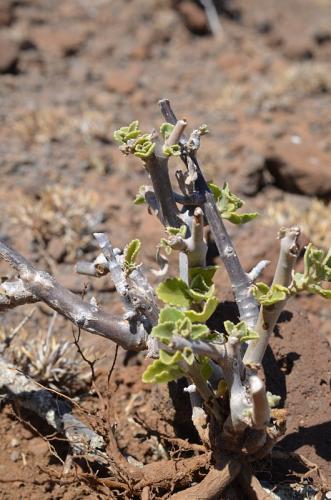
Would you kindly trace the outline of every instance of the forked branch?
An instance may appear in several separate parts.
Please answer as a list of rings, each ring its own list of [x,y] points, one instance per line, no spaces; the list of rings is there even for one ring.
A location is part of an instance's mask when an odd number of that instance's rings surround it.
[[[0,257],[8,262],[18,273],[27,299],[25,303],[38,300],[44,302],[60,314],[68,319],[75,325],[84,330],[104,337],[115,342],[126,349],[139,351],[146,348],[146,343],[147,335],[142,325],[137,325],[135,329],[127,321],[106,312],[94,305],[83,301],[80,297],[71,292],[58,283],[51,275],[45,272],[36,270],[29,262],[15,250],[0,240]],[[12,295],[10,300],[13,304],[22,305],[22,292],[19,296]],[[6,294],[5,288],[0,287],[3,291]]]

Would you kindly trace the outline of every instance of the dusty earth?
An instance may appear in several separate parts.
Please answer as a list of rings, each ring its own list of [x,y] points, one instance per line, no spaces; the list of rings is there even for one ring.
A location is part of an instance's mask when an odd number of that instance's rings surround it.
[[[155,247],[161,236],[159,224],[141,208],[131,204],[140,184],[147,182],[140,164],[119,154],[112,138],[113,130],[137,118],[146,131],[162,122],[156,101],[168,96],[179,116],[186,116],[192,127],[207,123],[211,132],[204,140],[200,156],[207,177],[220,184],[226,179],[235,191],[247,200],[247,208],[260,211],[261,219],[241,229],[229,227],[245,269],[249,270],[260,258],[272,260],[262,279],[270,281],[277,257],[276,233],[280,225],[299,222],[303,229],[303,244],[310,240],[324,247],[330,246],[331,152],[331,6],[328,0],[231,1],[215,2],[219,6],[223,37],[211,37],[203,10],[191,1],[173,2],[165,0],[68,0],[0,0],[0,174],[0,235],[40,267],[53,272],[60,282],[80,294],[85,286],[88,299],[93,295],[110,311],[122,311],[109,279],[95,280],[74,276],[76,258],[93,259],[97,251],[90,234],[97,229],[107,230],[114,245],[123,246],[135,236],[142,240],[144,265],[154,282],[150,269],[155,267]],[[279,322],[266,359],[266,378],[271,391],[282,396],[282,405],[288,409],[287,432],[278,447],[278,457],[262,464],[256,474],[273,486],[289,482],[313,483],[321,492],[331,488],[331,426],[330,417],[331,393],[330,306],[320,298],[302,297],[291,302]],[[145,362],[142,355],[126,356],[121,350],[107,390],[106,377],[114,357],[113,344],[82,333],[82,343],[90,348],[89,356],[98,358],[96,388],[71,387],[80,402],[82,416],[100,431],[112,427],[120,450],[132,462],[148,463],[170,457],[177,458],[194,452],[176,439],[194,439],[184,426],[174,425],[175,417],[158,419],[157,396],[139,381]],[[68,447],[57,436],[48,443],[45,437],[52,432],[33,416],[3,403],[0,418],[0,497],[6,499],[119,498],[129,493],[101,480],[78,464],[74,475],[61,476]],[[46,332],[52,315],[47,308],[39,305],[30,320],[21,328],[15,340],[18,346]],[[11,331],[33,309],[30,305],[2,316],[1,333]],[[231,301],[230,286],[221,269],[216,279],[220,298]],[[58,337],[72,339],[72,327],[59,317],[53,330]],[[296,460],[278,458],[284,451],[297,452],[308,460],[305,467]],[[150,487],[150,498],[160,498],[168,492]],[[1,276],[8,276],[12,271],[0,262]],[[211,244],[210,259],[218,263]]]

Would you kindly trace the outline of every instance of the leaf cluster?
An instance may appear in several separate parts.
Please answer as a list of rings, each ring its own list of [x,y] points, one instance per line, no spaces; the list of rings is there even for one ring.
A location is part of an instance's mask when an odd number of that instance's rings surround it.
[[[159,285],[156,291],[158,296],[167,306],[162,309],[160,313],[158,323],[152,330],[151,335],[165,345],[171,349],[172,340],[174,336],[179,336],[192,341],[200,340],[209,341],[219,338],[219,334],[211,332],[205,323],[215,311],[218,301],[214,294],[215,289],[212,280],[217,267],[212,266],[204,268],[192,268],[189,287],[181,278],[169,278]],[[183,351],[169,352],[160,349],[160,357],[149,366],[144,373],[143,382],[166,382],[182,377],[185,371],[184,367],[197,362],[204,377],[208,378],[210,374],[209,358],[202,356],[195,356],[190,348],[186,347]]]
[[[248,213],[237,213],[237,210],[243,206],[244,202],[238,196],[231,192],[228,183],[225,182],[222,189],[214,183],[209,183],[209,187],[213,194],[215,199],[218,210],[222,218],[226,219],[235,224],[243,224],[248,222],[256,218],[258,214],[256,212]]]
[[[243,343],[248,341],[251,340],[255,340],[259,337],[257,333],[253,330],[249,328],[245,321],[242,321],[236,324],[235,324],[230,321],[225,321],[224,324],[225,329],[227,334],[232,337],[236,337],[239,341]]]
[[[131,153],[140,158],[145,160],[151,156],[155,148],[155,143],[152,141],[151,134],[143,134],[139,128],[139,122],[134,120],[131,124],[125,127],[122,127],[114,132],[114,138],[120,145],[120,149],[123,153],[127,155]]]
[[[292,293],[297,293],[302,291],[306,291],[310,293],[317,294],[327,299],[331,299],[331,290],[323,287],[323,282],[331,282],[331,247],[326,253],[323,249],[316,248],[311,242],[306,249],[304,257],[304,273],[295,273],[293,278]]]
[[[325,288],[323,284],[331,281],[331,247],[327,253],[310,243],[306,249],[304,257],[304,273],[297,272],[293,274],[293,280],[289,287],[285,287],[280,285],[275,284],[270,287],[264,283],[256,283],[253,288],[253,294],[260,304],[264,306],[271,306],[292,296],[304,291],[309,293],[316,294],[331,300],[331,289]]]

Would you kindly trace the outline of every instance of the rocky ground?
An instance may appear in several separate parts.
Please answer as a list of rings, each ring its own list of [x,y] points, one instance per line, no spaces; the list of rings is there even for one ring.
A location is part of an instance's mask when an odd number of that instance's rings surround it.
[[[206,176],[221,185],[226,178],[233,190],[246,199],[248,209],[257,209],[262,217],[241,229],[229,227],[245,269],[249,270],[259,259],[272,260],[262,279],[270,281],[277,257],[277,229],[284,224],[301,223],[304,243],[310,240],[323,247],[330,246],[331,154],[331,7],[328,0],[230,1],[218,2],[223,36],[212,37],[204,11],[192,1],[148,0],[69,0],[1,0],[0,11],[0,235],[40,267],[51,271],[62,284],[79,293],[86,286],[87,296],[98,295],[98,300],[115,313],[121,310],[110,279],[94,281],[74,274],[74,263],[78,258],[92,259],[97,251],[90,234],[97,229],[106,230],[115,246],[123,246],[134,237],[142,239],[144,264],[148,272],[155,267],[155,247],[162,233],[156,220],[131,203],[140,185],[147,181],[139,163],[121,155],[113,141],[113,130],[137,118],[146,131],[162,122],[157,103],[161,97],[169,97],[178,115],[186,117],[193,128],[207,122],[211,134],[204,138],[200,156]],[[331,489],[330,455],[331,356],[330,307],[324,300],[305,296],[290,303],[277,328],[267,360],[267,381],[272,391],[282,396],[282,404],[288,409],[287,432],[278,449],[301,453],[311,464],[305,468],[285,460],[261,465],[260,476],[274,486],[291,480],[311,482],[319,489]],[[110,489],[82,478],[60,479],[66,446],[55,441],[56,457],[43,437],[50,432],[39,423],[5,405],[1,413],[0,486],[1,498],[108,498]],[[155,416],[145,395],[151,390],[140,382],[142,356],[126,359],[120,352],[111,383],[111,423],[117,426],[118,447],[133,459],[146,464],[178,451],[168,440],[155,432]],[[99,387],[105,387],[105,374],[113,361],[114,347],[85,333],[82,341],[103,359],[97,363]],[[24,341],[47,330],[51,316],[46,307],[39,307],[18,334]],[[31,311],[32,305],[3,316],[0,331],[10,331]],[[96,419],[100,414],[100,400],[90,394],[81,405]],[[219,296],[231,301],[229,285],[221,269],[217,279]],[[55,334],[72,338],[72,327],[58,317],[55,327]],[[2,276],[12,272],[0,262]]]

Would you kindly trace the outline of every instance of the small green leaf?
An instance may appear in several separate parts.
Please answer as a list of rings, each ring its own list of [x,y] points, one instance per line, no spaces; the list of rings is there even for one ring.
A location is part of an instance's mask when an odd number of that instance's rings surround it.
[[[192,301],[199,304],[203,301],[207,300],[213,296],[215,291],[215,287],[213,284],[212,286],[208,288],[208,286],[206,291],[201,291],[198,289],[189,288],[189,294],[191,298]]]
[[[149,158],[152,154],[155,148],[155,144],[148,140],[141,144],[136,144],[134,148],[134,155],[144,160],[145,159]]]
[[[220,187],[215,184],[210,182],[209,184],[208,182],[208,186],[212,193],[215,199],[215,201],[218,201],[221,197],[222,191]]]
[[[192,300],[189,293],[189,289],[187,284],[183,280],[179,278],[170,278],[161,284],[156,288],[156,292],[159,299],[168,304],[173,305],[180,307],[189,307]]]
[[[222,218],[226,219],[233,223],[238,225],[240,224],[244,224],[254,219],[258,216],[258,212],[248,213],[243,213],[229,212],[226,212],[222,213]]]
[[[185,316],[183,312],[173,307],[167,307],[163,308],[160,312],[158,320],[159,324],[166,322],[173,322],[175,323],[176,321],[184,319]]]
[[[211,333],[209,329],[206,325],[202,324],[194,324],[193,326],[192,324],[191,335],[191,339],[194,340],[198,340],[209,339]]]
[[[157,326],[154,326],[151,333],[152,337],[157,338],[163,342],[167,344],[169,343],[173,335],[175,328],[175,323],[170,321],[169,321],[158,324]]]
[[[189,338],[191,335],[192,328],[192,324],[189,318],[184,315],[184,319],[178,320],[176,323],[176,327],[177,333],[185,338]]]
[[[121,144],[125,144],[130,140],[138,138],[141,133],[139,129],[139,122],[137,121],[133,121],[129,126],[123,127],[115,131],[113,135],[115,140]]]
[[[167,140],[172,132],[174,128],[174,125],[167,122],[164,123],[160,125],[160,133],[164,140]]]
[[[170,355],[164,351],[160,349],[160,358],[147,367],[144,373],[142,378],[143,382],[148,383],[166,383],[181,378],[184,374],[180,368],[178,363],[183,359],[181,354],[178,350],[174,355]]]
[[[182,352],[182,356],[184,360],[187,364],[191,366],[195,360],[194,354],[193,353],[191,349],[187,347],[186,346]]]
[[[206,302],[204,305],[203,310],[199,312],[193,310],[189,310],[185,311],[185,315],[193,322],[203,323],[207,321],[212,315],[215,311],[217,307],[218,303],[218,299],[215,297],[210,297]]]
[[[318,285],[315,285],[313,284],[308,286],[307,291],[310,293],[316,294],[321,296],[327,299],[331,299],[331,289],[325,289]]]
[[[177,144],[170,146],[163,145],[163,153],[167,156],[180,156],[181,152],[181,149],[179,145]]]
[[[190,283],[192,283],[192,280],[198,275],[202,276],[203,280],[209,288],[213,283],[213,278],[218,268],[218,266],[207,266],[205,267],[194,267],[189,269],[189,273]]]
[[[228,320],[224,321],[224,327],[229,336],[233,336],[232,333],[235,329],[235,324],[232,322]]]
[[[304,274],[296,272],[295,274],[294,272],[294,276],[293,280],[294,286],[297,291],[301,291],[305,288],[308,283],[308,279],[307,278]]]
[[[125,248],[124,253],[124,268],[128,270],[132,270],[136,265],[135,261],[141,246],[141,241],[137,239],[133,239]]]
[[[165,229],[168,234],[172,236],[181,235],[184,239],[187,231],[186,225],[181,225],[180,228],[168,226]]]
[[[273,285],[270,289],[267,284],[261,283],[256,283],[252,290],[254,296],[262,306],[271,306],[281,301],[286,299],[290,293],[289,289],[283,286],[279,285]]]
[[[131,123],[128,128],[128,132],[130,133],[136,131],[140,130],[139,129],[139,121],[137,120],[132,122]]]
[[[254,340],[259,338],[258,334],[253,330],[249,328],[245,321],[242,321],[236,324],[235,324],[230,321],[225,321],[224,323],[224,327],[229,336],[235,337],[239,339],[241,343],[242,342],[246,342],[250,340]]]
[[[304,272],[305,276],[309,276],[311,281],[331,281],[331,248],[326,255],[324,251],[315,247],[310,243],[307,247],[305,252],[304,259]]]
[[[256,218],[257,214],[256,212],[252,213],[237,213],[237,210],[243,206],[244,202],[240,198],[230,191],[228,183],[225,183],[222,189],[218,186],[212,183],[208,183],[209,187],[213,194],[216,201],[217,207],[222,218],[226,219],[235,224],[244,224]]]
[[[270,408],[273,408],[277,406],[281,400],[281,397],[277,395],[274,395],[270,392],[268,390],[266,394],[267,398],[268,404]]]
[[[140,186],[133,203],[136,205],[141,205],[146,203],[145,194],[145,192],[146,186]]]
[[[212,373],[212,367],[210,361],[210,359],[206,356],[199,356],[199,360],[200,370],[201,374],[205,380],[207,380],[211,377]]]

